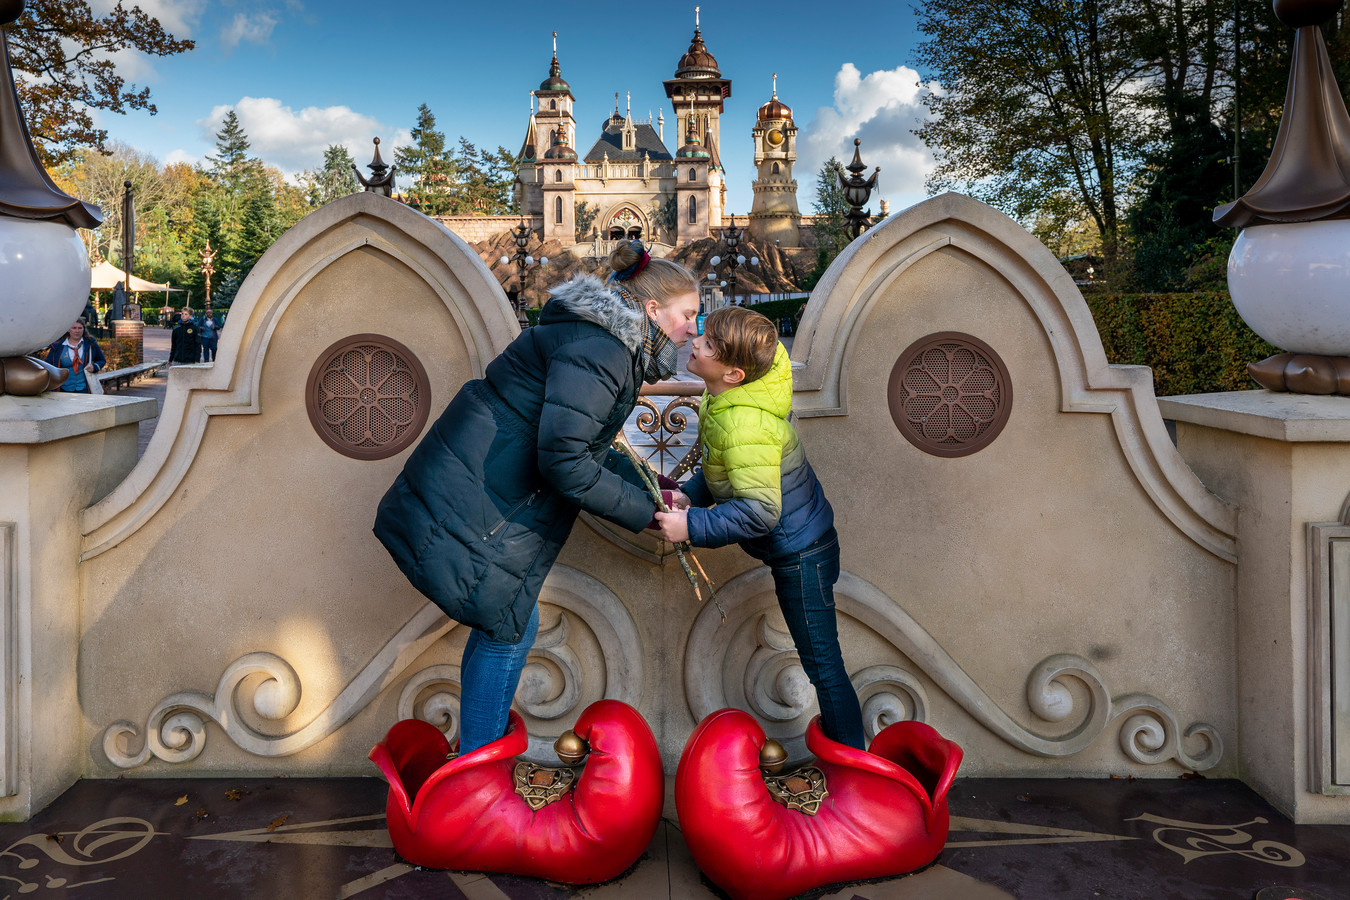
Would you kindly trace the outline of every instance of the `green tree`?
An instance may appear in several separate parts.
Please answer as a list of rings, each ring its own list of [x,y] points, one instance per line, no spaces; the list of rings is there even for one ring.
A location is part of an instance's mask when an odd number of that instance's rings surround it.
[[[302,177],[306,190],[307,199],[310,205],[317,207],[350,194],[358,192],[359,188],[355,175],[353,158],[343,145],[331,145],[326,148],[322,166],[317,170],[305,172]]]
[[[599,212],[599,207],[586,201],[577,201],[575,205],[575,219],[576,227],[575,236],[577,240],[589,240],[592,226]]]
[[[919,29],[925,38],[915,53],[921,67],[943,88],[924,97],[932,117],[915,132],[932,149],[937,164],[928,182],[931,191],[957,186],[1027,222],[1050,203],[1073,203],[1098,226],[1105,257],[1112,261],[1117,255],[1124,194],[1145,139],[1145,121],[1132,95],[1139,69],[1130,42],[1133,20],[1126,15],[1125,0],[931,0],[920,9]]]
[[[406,193],[410,204],[427,215],[448,215],[455,206],[454,188],[457,174],[454,159],[447,155],[445,135],[437,130],[435,116],[426,104],[419,106],[417,122],[411,132],[413,144],[396,149],[394,160],[400,174],[411,181]]]
[[[803,279],[803,288],[809,290],[816,284],[837,256],[851,240],[848,229],[847,216],[850,209],[839,182],[840,162],[832,156],[821,167],[817,174],[813,208],[816,215],[817,256],[814,269]]]
[[[96,16],[87,0],[28,0],[24,13],[8,31],[12,65],[17,77],[17,88],[29,128],[44,164],[51,166],[74,159],[77,148],[90,147],[106,153],[107,129],[96,126],[95,111],[124,114],[130,110],[158,111],[150,99],[150,89],[128,84],[117,68],[118,55],[129,50],[153,56],[169,56],[193,49],[194,41],[174,38],[157,19],[137,5],[116,4],[105,14]]]

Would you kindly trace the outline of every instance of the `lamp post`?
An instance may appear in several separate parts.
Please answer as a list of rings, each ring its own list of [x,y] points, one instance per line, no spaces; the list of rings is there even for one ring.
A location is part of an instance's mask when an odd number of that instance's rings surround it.
[[[726,287],[732,303],[735,303],[737,277],[737,270],[748,263],[757,267],[760,261],[756,255],[748,259],[738,251],[743,235],[743,230],[732,224],[723,229],[722,238],[727,250],[727,256],[714,255],[708,262],[714,267],[723,266],[721,285]],[[707,277],[711,281],[717,281],[714,273],[710,272]]]
[[[868,227],[870,212],[864,209],[870,197],[871,192],[875,189],[880,167],[868,178],[864,179],[861,174],[867,169],[860,159],[860,139],[855,138],[855,152],[853,160],[846,168],[853,174],[846,178],[842,171],[838,172],[840,186],[850,210],[847,216],[849,230],[852,238],[857,238]]]
[[[10,65],[6,29],[23,14],[24,0],[0,0],[0,394],[33,395],[60,386],[69,373],[26,355],[55,341],[77,319],[88,300],[91,278],[87,248],[75,229],[98,227],[103,217],[97,208],[68,195],[55,185],[36,156],[21,110]]]
[[[511,232],[517,249],[513,256],[502,255],[501,262],[504,266],[514,261],[517,270],[518,286],[516,298],[513,306],[522,329],[528,325],[528,319],[525,314],[525,291],[527,270],[536,263],[535,258],[526,251],[532,233],[528,224],[522,220],[521,224]],[[538,260],[538,266],[547,266],[548,258],[541,256]]]
[[[216,252],[209,244],[209,239],[199,254],[201,258],[201,269],[205,282],[205,304],[208,312],[211,308],[211,277],[214,273],[214,267],[213,263]]]

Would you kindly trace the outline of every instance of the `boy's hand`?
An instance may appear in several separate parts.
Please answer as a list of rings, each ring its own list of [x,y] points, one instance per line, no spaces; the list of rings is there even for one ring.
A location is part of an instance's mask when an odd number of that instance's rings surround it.
[[[672,510],[687,510],[691,505],[691,501],[689,497],[681,491],[663,491],[663,498]]]
[[[680,543],[689,540],[689,535],[687,518],[688,514],[687,509],[680,509],[670,512],[658,512],[655,517],[659,525],[663,538],[671,543]]]

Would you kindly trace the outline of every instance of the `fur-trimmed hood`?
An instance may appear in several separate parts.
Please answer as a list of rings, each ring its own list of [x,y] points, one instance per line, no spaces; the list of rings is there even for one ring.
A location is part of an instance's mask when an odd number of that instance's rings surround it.
[[[645,317],[642,312],[632,309],[616,291],[607,287],[593,275],[579,275],[551,289],[551,298],[541,312],[540,324],[545,324],[563,317],[576,317],[600,326],[618,338],[631,353],[636,353],[643,343],[646,333]]]

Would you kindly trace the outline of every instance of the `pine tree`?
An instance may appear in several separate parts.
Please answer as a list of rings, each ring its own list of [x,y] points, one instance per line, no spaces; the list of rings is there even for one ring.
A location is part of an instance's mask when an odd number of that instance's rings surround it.
[[[344,145],[329,145],[325,151],[323,164],[318,170],[305,173],[301,183],[307,187],[307,199],[311,206],[320,206],[352,193],[356,193],[359,189],[353,168],[355,162]]]
[[[453,189],[455,185],[456,167],[453,159],[446,153],[446,140],[444,134],[436,130],[436,119],[426,103],[419,107],[417,123],[411,132],[413,145],[396,149],[394,161],[401,175],[410,180],[407,196],[411,205],[428,215],[447,215],[454,206]]]

